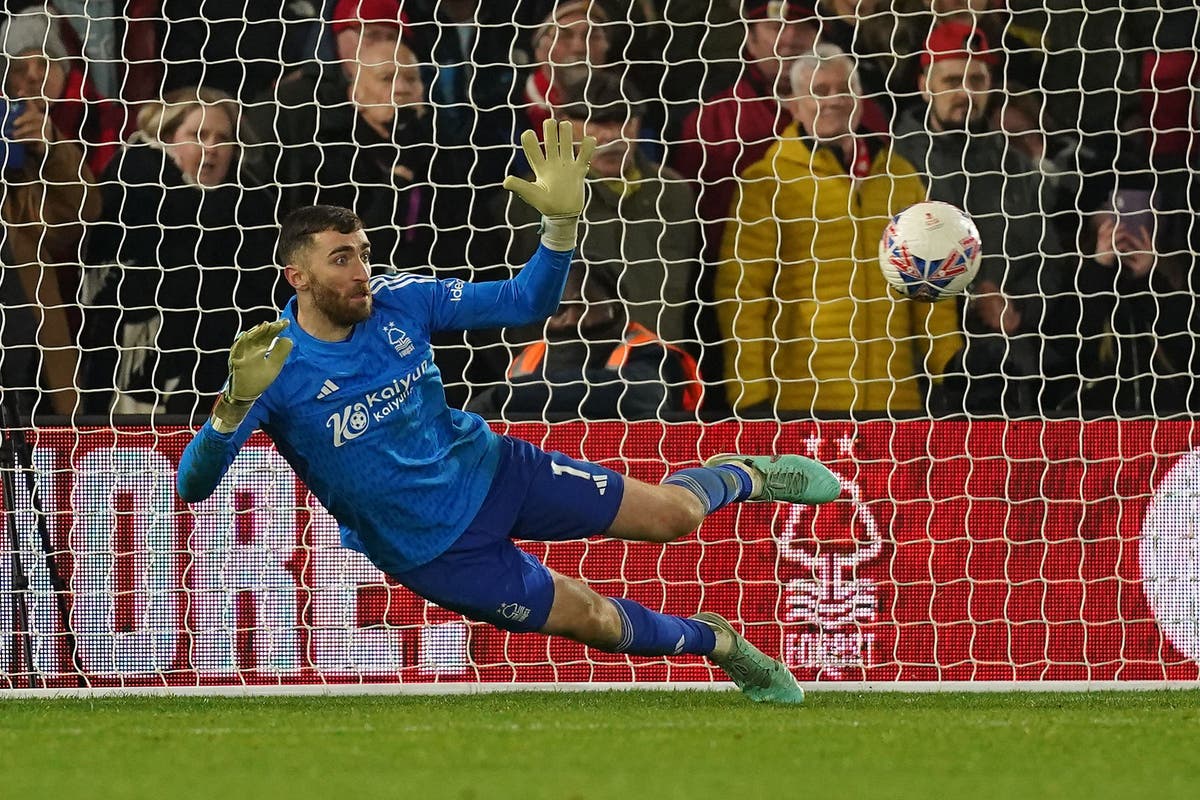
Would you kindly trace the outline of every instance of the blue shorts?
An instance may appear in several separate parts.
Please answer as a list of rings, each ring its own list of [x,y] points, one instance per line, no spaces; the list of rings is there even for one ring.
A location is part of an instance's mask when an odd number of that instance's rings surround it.
[[[474,520],[449,549],[428,563],[392,576],[412,591],[438,605],[507,630],[525,632],[541,630],[547,620],[554,595],[552,576],[546,565],[514,545],[512,538],[552,541],[584,538],[605,532],[615,519],[623,494],[624,476],[604,467],[573,459],[559,452],[548,453],[522,440],[501,436],[501,454],[491,488]]]

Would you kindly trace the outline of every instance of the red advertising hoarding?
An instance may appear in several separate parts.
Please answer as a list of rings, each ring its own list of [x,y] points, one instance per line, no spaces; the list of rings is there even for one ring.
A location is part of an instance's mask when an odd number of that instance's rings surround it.
[[[603,540],[526,545],[555,569],[585,579],[601,593],[631,597],[665,613],[719,612],[734,619],[763,650],[781,654],[802,680],[1196,680],[1200,635],[1200,432],[1188,421],[913,421],[681,424],[643,423],[515,424],[507,433],[653,481],[716,452],[795,452],[820,458],[843,477],[843,499],[819,508],[748,504],[716,513],[697,533],[666,546]],[[213,498],[189,508],[174,493],[175,470],[190,430],[39,430],[34,452],[50,534],[70,593],[70,615],[84,672],[91,685],[206,685],[388,682],[705,681],[722,678],[698,658],[647,659],[603,654],[563,640],[503,633],[429,605],[381,576],[365,559],[338,546],[336,525],[261,434],[252,439]],[[27,498],[19,493],[15,523],[21,532],[35,670],[50,687],[76,685]],[[0,686],[25,685],[16,651],[8,532],[0,551]]]

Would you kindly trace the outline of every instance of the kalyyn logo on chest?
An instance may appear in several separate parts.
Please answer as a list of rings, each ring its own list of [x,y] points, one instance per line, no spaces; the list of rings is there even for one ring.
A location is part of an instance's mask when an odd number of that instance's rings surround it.
[[[417,383],[427,372],[430,363],[426,358],[419,366],[402,377],[393,379],[387,386],[367,392],[361,401],[346,405],[341,411],[335,412],[327,418],[326,427],[332,429],[334,447],[340,447],[346,442],[359,437],[368,429],[372,421],[380,422],[403,404],[413,392]]]

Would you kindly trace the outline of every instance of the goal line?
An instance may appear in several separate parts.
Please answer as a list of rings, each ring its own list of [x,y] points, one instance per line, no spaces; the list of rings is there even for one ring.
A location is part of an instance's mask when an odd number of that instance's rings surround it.
[[[645,690],[664,691],[737,691],[731,682],[633,682],[625,683],[607,682],[603,683],[568,683],[519,684],[511,683],[311,684],[223,686],[146,686],[22,689],[0,690],[0,699],[44,699],[146,696],[165,697],[376,696],[380,695],[421,696],[490,694],[509,692],[556,692],[560,693]],[[1003,692],[1051,693],[1113,691],[1175,691],[1200,689],[1200,682],[1182,680],[1106,681],[866,681],[802,682],[803,689],[809,693],[880,692],[920,693],[966,692],[990,693]]]

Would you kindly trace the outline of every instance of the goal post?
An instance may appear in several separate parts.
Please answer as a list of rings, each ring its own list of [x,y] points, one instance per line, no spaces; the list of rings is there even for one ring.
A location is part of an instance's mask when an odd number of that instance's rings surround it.
[[[276,226],[291,206],[318,201],[351,205],[364,217],[380,269],[478,281],[513,276],[537,244],[539,220],[499,189],[503,175],[524,170],[515,136],[553,112],[613,134],[595,162],[577,257],[562,309],[586,308],[593,321],[444,336],[433,342],[450,403],[484,415],[494,430],[652,482],[721,452],[797,453],[825,462],[842,481],[842,498],[822,507],[751,504],[719,510],[693,534],[665,545],[595,539],[520,544],[555,570],[667,614],[717,611],[790,668],[806,688],[893,690],[1170,688],[1200,680],[1200,390],[1195,167],[1198,11],[1183,2],[1002,4],[898,2],[479,2],[471,20],[406,0],[392,22],[369,16],[387,3],[230,3],[212,19],[155,3],[102,4],[56,0],[43,15],[12,13],[0,29],[6,60],[4,229],[0,278],[0,399],[6,404],[5,455],[27,438],[30,460],[2,458],[3,534],[0,538],[0,697],[109,693],[423,693],[636,687],[726,689],[725,676],[700,657],[647,658],[605,654],[559,638],[506,633],[425,602],[340,543],[338,525],[263,432],[252,436],[211,498],[189,506],[174,491],[181,455],[221,384],[228,346],[239,329],[276,315],[289,292],[274,266]],[[880,233],[906,197],[952,202],[979,222],[985,263],[967,295],[926,307],[885,293],[876,258]],[[792,69],[811,39],[849,51],[856,136],[823,141],[813,114],[839,114],[833,51]],[[18,143],[12,124],[43,101],[53,136]],[[208,134],[236,155],[203,156]]]

